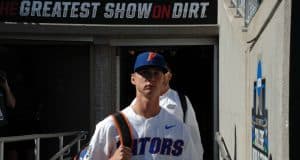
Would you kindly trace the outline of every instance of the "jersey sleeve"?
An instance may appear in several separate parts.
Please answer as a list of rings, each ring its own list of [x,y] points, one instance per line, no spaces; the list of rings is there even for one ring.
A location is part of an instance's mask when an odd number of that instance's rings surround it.
[[[193,139],[194,147],[195,147],[197,152],[198,152],[198,160],[202,160],[203,158],[203,147],[202,145],[200,133],[198,123],[197,121],[195,112],[191,103],[188,97],[186,96],[185,95],[187,103],[186,123],[190,129],[191,133],[192,141]]]
[[[114,152],[116,149],[116,141],[115,139],[116,131],[115,127],[113,126],[112,119],[113,118],[109,117],[104,120],[100,122],[96,125],[96,128],[92,137],[89,143],[87,153],[84,157],[84,160],[100,160],[98,159],[104,160],[108,160]]]
[[[184,138],[186,138],[186,142],[187,142],[185,146],[184,153],[182,158],[184,159],[182,160],[199,160],[200,154],[196,149],[195,143],[194,143],[190,133],[190,129],[189,131],[188,126],[185,126],[187,131],[186,133],[187,133],[186,137]],[[202,160],[202,158],[200,159]]]

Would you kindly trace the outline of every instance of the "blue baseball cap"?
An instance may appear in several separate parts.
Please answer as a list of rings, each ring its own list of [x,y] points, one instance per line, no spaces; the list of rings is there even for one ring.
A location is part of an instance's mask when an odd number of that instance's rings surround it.
[[[145,52],[141,53],[137,56],[134,67],[134,72],[138,71],[142,69],[150,67],[154,67],[159,69],[164,73],[166,73],[168,71],[164,57],[161,54],[153,52]]]

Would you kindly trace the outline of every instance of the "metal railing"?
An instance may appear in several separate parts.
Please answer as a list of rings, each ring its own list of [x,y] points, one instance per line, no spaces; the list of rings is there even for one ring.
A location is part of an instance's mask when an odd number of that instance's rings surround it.
[[[4,147],[5,147],[4,143],[15,142],[25,141],[30,140],[34,140],[35,144],[34,154],[35,156],[35,160],[40,160],[40,140],[43,139],[54,138],[58,138],[59,140],[59,150],[56,154],[51,157],[51,160],[54,160],[58,158],[61,160],[63,160],[63,156],[67,153],[69,153],[72,146],[77,143],[77,152],[79,152],[81,148],[81,143],[80,145],[81,140],[82,140],[86,139],[87,133],[87,131],[76,131],[74,132],[64,132],[60,133],[44,134],[36,134],[28,135],[16,136],[4,137],[0,137],[0,160],[4,160]],[[66,137],[67,136],[76,136],[73,141],[72,141],[68,144],[64,146],[64,137]]]
[[[215,137],[215,139],[219,147],[219,152],[220,150],[222,160],[232,160],[232,159],[229,152],[225,142],[223,138],[220,133],[221,132],[216,132]]]

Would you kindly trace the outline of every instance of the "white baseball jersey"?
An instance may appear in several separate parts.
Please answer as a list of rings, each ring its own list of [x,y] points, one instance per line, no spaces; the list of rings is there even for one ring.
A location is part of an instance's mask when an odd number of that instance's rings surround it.
[[[162,108],[158,115],[147,119],[135,113],[131,106],[130,106],[121,111],[128,119],[133,131],[134,142],[133,140],[132,156],[131,160],[195,160],[199,159],[199,155],[196,151],[192,141],[189,129],[178,119]],[[112,117],[110,115],[96,125],[96,129],[91,139],[87,153],[84,159],[87,160],[108,160],[114,153],[119,143],[119,136],[117,130],[114,125]]]
[[[199,129],[198,124],[196,117],[195,112],[189,99],[187,96],[185,96],[187,104],[186,117],[186,119],[185,124],[189,127],[193,141],[195,147],[198,154],[198,160],[202,160],[203,158],[203,148]],[[161,107],[165,109],[170,113],[176,116],[179,120],[183,122],[183,110],[182,108],[180,99],[178,95],[177,91],[173,90],[174,89],[169,88],[167,92],[161,96],[160,97],[160,101],[159,103]],[[135,102],[135,99],[134,99],[131,104],[132,106]]]
[[[185,124],[189,126],[192,138],[197,151],[199,156],[198,160],[202,160],[203,158],[203,148],[199,129],[198,124],[196,117],[195,112],[189,99],[187,96],[185,96],[187,104],[186,117],[185,116],[186,119]],[[182,121],[183,121],[183,110],[182,108],[180,99],[178,95],[177,91],[174,90],[170,88],[166,93],[161,96],[160,97],[160,105],[164,108],[170,113],[174,115]]]

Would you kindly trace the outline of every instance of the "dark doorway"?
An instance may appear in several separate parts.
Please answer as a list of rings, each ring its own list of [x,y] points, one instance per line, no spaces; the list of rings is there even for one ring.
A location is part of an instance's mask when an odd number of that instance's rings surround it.
[[[300,33],[299,29],[300,25],[300,18],[298,8],[300,4],[300,2],[298,1],[292,1],[292,9],[291,28],[291,32],[290,60],[290,81],[289,92],[290,96],[289,98],[290,102],[289,107],[290,107],[289,112],[290,117],[289,118],[289,124],[290,122],[289,129],[289,139],[290,145],[289,143],[290,150],[289,152],[290,156],[290,160],[295,160],[299,158],[298,155],[298,149],[300,141],[299,134],[300,136],[300,129],[299,125],[300,117],[299,115],[300,113],[299,105],[300,107],[300,98],[299,100],[300,94],[299,95],[300,85],[300,65],[299,61],[300,57],[300,50],[298,44],[299,46],[300,38]]]
[[[16,98],[16,108],[10,112],[10,124],[16,129],[11,135],[65,132],[83,130],[89,131],[89,81],[89,70],[90,66],[89,61],[89,45],[77,44],[68,44],[0,44],[0,69],[6,71],[9,83]],[[50,142],[46,141],[44,147],[41,140],[41,159],[47,159],[55,153],[54,149],[58,149],[57,144],[50,144],[59,140],[52,140]],[[27,147],[22,145],[23,149]]]
[[[120,97],[121,109],[129,105],[135,96],[135,92],[134,88],[130,82],[130,75],[133,70],[133,64],[138,53],[145,51],[155,51],[164,55],[172,70],[173,74],[173,78],[171,81],[171,87],[175,89],[180,90],[186,94],[190,99],[196,113],[201,135],[202,143],[204,150],[204,160],[209,160],[213,159],[213,145],[214,141],[213,124],[213,87],[214,79],[213,74],[214,46],[212,45],[201,46],[154,46],[122,47],[120,56],[121,68],[120,66],[121,76],[120,84],[121,88]]]

